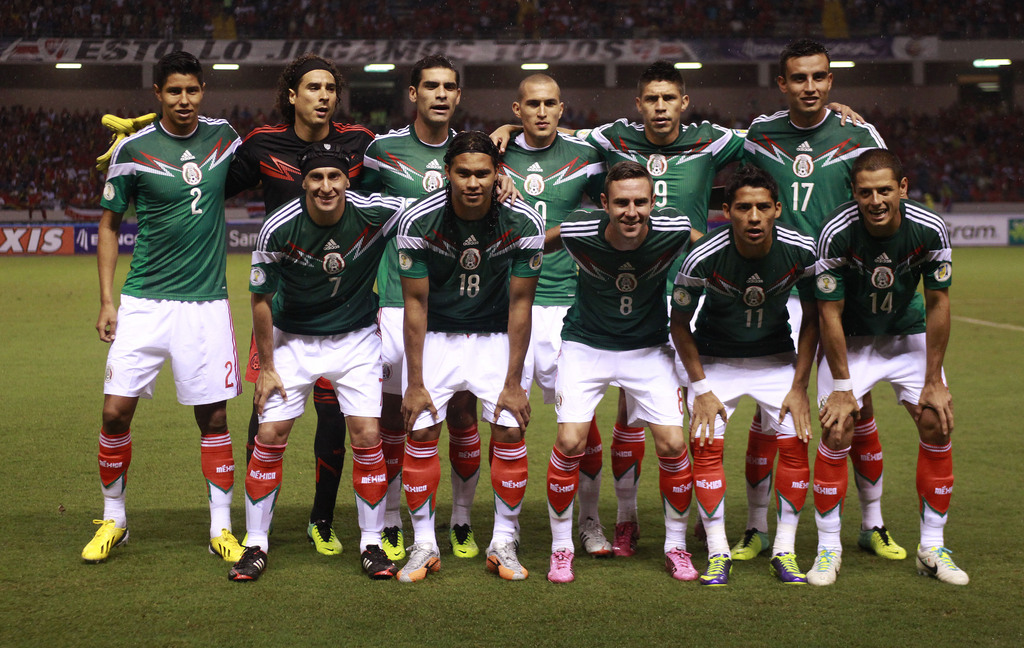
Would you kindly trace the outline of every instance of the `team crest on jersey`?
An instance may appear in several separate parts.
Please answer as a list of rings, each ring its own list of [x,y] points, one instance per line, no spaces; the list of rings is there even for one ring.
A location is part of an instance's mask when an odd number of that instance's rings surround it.
[[[537,196],[544,192],[545,186],[545,182],[542,176],[535,173],[531,173],[525,178],[524,187],[526,193],[532,196]]]
[[[835,278],[827,274],[822,274],[816,278],[816,283],[818,290],[825,294],[830,294],[838,288]]]
[[[743,300],[746,305],[752,308],[760,307],[765,301],[765,294],[764,289],[760,286],[748,286],[744,292],[743,296]]]
[[[809,177],[814,172],[814,162],[812,157],[807,154],[800,154],[794,159],[792,168],[793,172],[797,177],[804,178]]]
[[[187,162],[182,168],[182,177],[186,183],[192,186],[198,185],[202,180],[202,173],[199,165],[194,162]]]
[[[634,291],[637,287],[637,281],[635,275],[632,273],[622,273],[617,276],[615,284],[617,289],[621,292],[625,293]]]
[[[399,252],[399,264],[400,268],[404,270],[408,270],[412,268],[413,262],[412,258],[403,252]]]
[[[426,171],[423,177],[422,185],[425,191],[432,192],[442,187],[444,183],[443,177],[440,171],[433,169]]]
[[[659,177],[665,174],[668,168],[668,162],[666,157],[661,154],[655,154],[650,156],[647,161],[647,168],[653,177]]]
[[[543,254],[542,252],[538,252],[532,256],[529,262],[529,266],[531,270],[537,270],[541,267]]]
[[[250,275],[250,284],[253,286],[261,286],[265,284],[267,278],[264,270],[259,267],[252,267]]]
[[[555,397],[555,405],[556,411],[560,409],[563,403],[563,394],[561,391],[557,391]]]
[[[692,299],[688,291],[680,287],[676,287],[673,291],[672,296],[674,302],[680,306],[685,307],[691,303]]]
[[[942,262],[936,269],[933,275],[936,281],[941,282],[947,281],[951,278],[952,268],[950,262]]]
[[[336,252],[332,252],[325,255],[323,261],[323,268],[326,273],[333,275],[342,272],[345,268],[345,261],[342,255]]]
[[[386,382],[390,380],[392,376],[392,364],[389,362],[383,362],[382,365],[382,380]]]
[[[104,382],[109,383],[113,380],[113,369],[111,365],[107,363],[105,370],[105,375]]]
[[[106,182],[103,189],[103,199],[110,201],[114,199],[116,195],[116,190],[111,182]]]
[[[871,282],[874,287],[880,289],[886,289],[892,286],[894,282],[894,274],[891,268],[885,266],[881,266],[875,268],[871,276]]]
[[[481,259],[481,255],[478,249],[474,248],[467,248],[461,254],[459,262],[461,267],[467,270],[474,270],[479,267]]]

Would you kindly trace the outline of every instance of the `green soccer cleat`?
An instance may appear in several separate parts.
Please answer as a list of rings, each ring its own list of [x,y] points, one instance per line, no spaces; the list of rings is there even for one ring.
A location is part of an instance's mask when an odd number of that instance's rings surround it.
[[[401,560],[406,557],[406,552],[404,544],[404,536],[402,528],[398,526],[392,526],[390,527],[384,527],[381,532],[381,546],[386,555],[393,561]]]
[[[450,531],[449,536],[453,553],[456,557],[465,558],[471,558],[477,556],[479,552],[478,546],[475,541],[473,530],[468,524],[453,525]]]
[[[90,563],[98,563],[106,560],[113,548],[122,546],[129,540],[129,533],[127,527],[119,528],[113,519],[106,520],[93,520],[94,524],[100,525],[94,536],[82,551],[82,559]]]
[[[951,551],[945,547],[937,546],[923,548],[919,545],[917,551],[916,565],[918,574],[930,576],[948,584],[959,585],[966,585],[970,582],[968,575],[958,567],[951,559]]]
[[[738,542],[731,550],[733,560],[744,561],[753,559],[769,549],[769,540],[767,534],[752,528],[746,530],[743,539]]]
[[[210,553],[221,556],[225,561],[234,563],[241,559],[245,549],[227,529],[222,529],[221,535],[211,538],[208,547]]]
[[[895,542],[884,526],[874,528],[867,530],[861,530],[858,539],[858,545],[863,549],[884,558],[892,560],[901,560],[906,558],[907,554],[906,550]]]
[[[340,555],[343,550],[342,544],[338,538],[330,524],[324,520],[317,520],[308,524],[307,531],[307,537],[309,541],[315,548],[318,553],[327,556],[331,556]]]

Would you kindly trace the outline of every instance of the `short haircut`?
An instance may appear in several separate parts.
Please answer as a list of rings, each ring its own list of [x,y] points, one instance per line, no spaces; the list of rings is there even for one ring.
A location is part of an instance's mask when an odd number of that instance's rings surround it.
[[[154,65],[153,72],[154,83],[158,88],[162,89],[168,77],[173,74],[194,75],[201,86],[204,82],[202,66],[197,58],[190,53],[182,50],[177,50],[164,56]]]
[[[286,122],[294,125],[295,117],[294,105],[289,101],[289,90],[297,90],[302,77],[309,71],[316,69],[325,69],[332,74],[336,87],[336,93],[340,93],[345,86],[345,80],[336,67],[331,61],[313,53],[306,53],[293,60],[282,72],[279,77],[276,100],[276,107]]]
[[[461,87],[459,71],[455,67],[453,63],[448,57],[438,54],[434,54],[422,58],[413,65],[409,84],[416,89],[422,79],[422,72],[427,69],[440,68],[451,69],[454,73],[456,86]]]
[[[777,183],[771,174],[759,167],[749,164],[745,164],[737,169],[726,184],[724,196],[725,203],[731,206],[739,189],[744,187],[763,188],[768,190],[773,202],[778,202],[779,191]]]
[[[822,44],[816,41],[809,39],[799,39],[788,44],[781,52],[779,62],[779,74],[784,80],[786,77],[786,64],[789,59],[823,54],[830,65],[831,60],[827,48]]]
[[[523,99],[526,85],[530,83],[553,83],[559,90],[560,95],[560,88],[554,78],[546,74],[536,73],[538,74],[533,74],[523,79],[518,86],[518,98],[517,100],[521,102]]]
[[[644,88],[650,83],[656,81],[663,81],[674,83],[678,88],[681,95],[685,94],[685,85],[681,73],[676,69],[672,63],[664,60],[660,60],[653,63],[645,69],[638,80],[637,89],[637,96],[642,96]]]
[[[864,152],[856,159],[851,169],[850,176],[851,184],[855,183],[857,174],[863,171],[878,171],[890,168],[898,184],[905,177],[903,165],[897,156],[887,149],[874,148]]]
[[[622,161],[613,165],[606,176],[604,187],[604,192],[607,196],[611,183],[613,182],[637,178],[645,178],[649,183],[653,193],[653,181],[652,177],[646,168],[638,163],[633,161]]]
[[[481,131],[463,131],[454,136],[450,142],[444,157],[444,164],[449,167],[457,156],[466,153],[483,153],[490,156],[496,170],[501,166],[501,157],[498,149],[487,134]]]

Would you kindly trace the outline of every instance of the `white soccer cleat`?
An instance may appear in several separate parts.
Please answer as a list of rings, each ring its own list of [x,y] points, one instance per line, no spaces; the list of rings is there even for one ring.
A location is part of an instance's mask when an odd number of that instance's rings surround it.
[[[813,564],[811,569],[806,572],[806,578],[808,583],[818,586],[827,586],[835,583],[841,564],[841,555],[839,552],[830,550],[821,550],[818,554]]]
[[[936,546],[925,549],[918,545],[916,563],[919,574],[930,576],[943,582],[955,585],[967,585],[970,577],[951,560],[951,551],[943,546]]]

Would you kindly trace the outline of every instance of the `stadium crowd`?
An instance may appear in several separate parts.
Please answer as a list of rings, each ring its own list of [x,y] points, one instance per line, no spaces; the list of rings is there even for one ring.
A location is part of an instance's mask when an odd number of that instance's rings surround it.
[[[1024,34],[1024,10],[1019,2],[968,0],[953,4],[932,3],[925,0],[851,0],[843,3],[802,0],[785,6],[765,0],[731,0],[715,3],[701,3],[691,0],[681,3],[664,0],[579,0],[572,2],[545,2],[538,0],[464,2],[415,0],[364,0],[356,3],[339,0],[226,0],[222,4],[193,0],[143,0],[132,3],[128,12],[126,0],[78,0],[74,2],[11,0],[0,11],[0,38],[66,37],[259,39],[264,38],[400,38],[413,33],[419,38],[625,38],[790,37],[815,33],[822,29],[838,37],[939,35],[944,38],[1021,38]],[[829,15],[828,6],[839,10]]]

